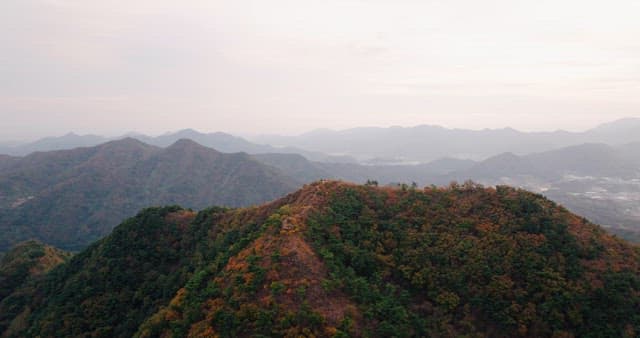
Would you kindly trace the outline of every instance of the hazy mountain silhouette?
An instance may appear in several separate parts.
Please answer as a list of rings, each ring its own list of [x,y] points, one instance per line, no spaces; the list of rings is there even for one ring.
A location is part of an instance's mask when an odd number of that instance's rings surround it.
[[[521,132],[511,128],[475,130],[455,129],[424,125],[411,127],[369,128],[358,128],[336,131],[325,129],[316,130],[297,136],[284,136],[270,135],[255,137],[254,142],[222,132],[204,133],[189,129],[154,137],[137,134],[128,135],[149,144],[165,147],[182,138],[187,138],[222,152],[245,152],[251,154],[278,153],[300,154],[313,161],[348,163],[354,163],[356,158],[361,162],[376,164],[426,163],[443,158],[452,158],[482,160],[506,152],[522,155],[587,143],[603,143],[611,145],[619,145],[634,142],[640,142],[640,119],[628,118],[604,124],[584,132],[555,131],[551,132]],[[61,137],[50,137],[28,144],[0,147],[0,154],[23,155],[36,151],[44,151],[96,145],[105,142],[106,138],[92,135],[80,136],[71,133]]]
[[[414,127],[358,128],[336,131],[326,129],[314,131],[297,136],[263,136],[255,138],[257,142],[281,146],[294,145],[303,149],[331,154],[342,154],[356,157],[361,160],[376,159],[429,162],[443,157],[450,157],[480,160],[503,153],[510,152],[520,155],[548,151],[553,149],[586,143],[604,143],[616,145],[640,141],[640,119],[625,119],[602,125],[584,132],[568,132],[564,131],[546,132],[521,132],[510,128],[477,130],[449,129],[437,126],[422,125]]]
[[[640,142],[615,147],[604,144],[583,144],[540,153],[519,156],[509,153],[498,155],[476,164],[470,168],[453,174],[451,178],[459,179],[466,178],[490,178],[495,179],[506,176],[529,175],[546,179],[558,179],[568,175],[604,177],[614,177],[627,179],[640,178],[640,160],[637,155]]]
[[[181,139],[190,139],[200,144],[225,153],[232,153],[243,152],[251,154],[272,153],[286,153],[301,154],[312,160],[338,162],[354,162],[354,159],[346,156],[330,156],[322,153],[304,150],[293,147],[274,147],[266,145],[252,143],[240,137],[221,132],[203,133],[190,129],[185,129],[173,133],[169,133],[155,137],[145,135],[137,133],[129,133],[122,137],[108,138],[91,135],[80,136],[72,133],[59,137],[47,137],[31,143],[0,147],[0,154],[5,154],[17,156],[23,156],[38,151],[62,150],[90,146],[95,146],[108,141],[126,138],[134,138],[151,145],[166,147]]]
[[[22,144],[15,144],[11,146],[0,146],[0,154],[7,154],[11,155],[22,156],[39,151],[43,152],[55,150],[71,149],[81,147],[94,146],[108,141],[109,139],[101,136],[93,135],[78,135],[74,133],[69,133],[59,137],[46,137],[30,143]]]

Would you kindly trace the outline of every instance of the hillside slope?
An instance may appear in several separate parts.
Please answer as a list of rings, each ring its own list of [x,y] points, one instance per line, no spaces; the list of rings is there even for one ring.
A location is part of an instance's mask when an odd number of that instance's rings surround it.
[[[604,233],[601,229],[539,195],[506,187],[485,188],[471,184],[421,190],[381,188],[326,181],[317,183],[264,206],[241,209],[212,208],[196,213],[177,207],[147,209],[117,227],[113,233],[52,271],[32,290],[18,290],[0,303],[0,328],[5,336],[131,336],[142,337],[365,336],[574,337],[633,337],[640,333],[640,250]]]
[[[632,143],[614,147],[603,144],[584,144],[541,153],[519,156],[512,154],[502,154],[478,163],[466,169],[448,174],[433,180],[437,184],[444,184],[453,180],[463,181],[468,179],[488,185],[507,184],[542,193],[553,200],[562,204],[572,211],[586,217],[595,222],[607,227],[607,230],[635,242],[640,242],[640,158],[639,154],[640,144]]]
[[[279,173],[277,169],[263,164],[244,154],[224,154],[188,140],[180,140],[165,149],[154,147],[133,139],[123,139],[94,147],[33,154],[15,161],[0,173],[0,252],[5,251],[19,241],[34,238],[67,250],[79,250],[95,240],[108,234],[115,225],[144,207],[179,203],[189,208],[202,208],[209,205],[244,206],[262,203],[282,196],[299,186],[294,181]]]
[[[603,144],[585,144],[563,148],[545,152],[519,156],[509,153],[501,154],[490,158],[476,164],[465,170],[451,174],[455,177],[480,178],[490,178],[497,179],[501,177],[531,176],[546,180],[559,179],[566,175],[601,177],[613,177],[625,179],[639,178],[640,172],[640,163],[637,156],[638,142],[621,146],[614,147]]]
[[[45,274],[52,269],[70,258],[71,254],[36,241],[27,241],[18,244],[7,253],[0,259],[0,301],[10,294],[17,288],[27,283],[32,279]]]

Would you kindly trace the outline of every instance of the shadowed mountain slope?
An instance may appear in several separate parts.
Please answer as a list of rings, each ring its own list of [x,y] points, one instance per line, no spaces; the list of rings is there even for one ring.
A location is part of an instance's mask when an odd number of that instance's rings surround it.
[[[295,182],[279,173],[276,169],[265,165],[244,154],[224,154],[189,140],[180,140],[165,149],[148,145],[134,139],[129,138],[93,147],[33,154],[15,161],[0,174],[0,251],[6,250],[13,244],[24,239],[35,238],[65,249],[77,250],[109,233],[114,226],[145,206],[174,204],[179,203],[191,208],[202,208],[209,205],[244,206],[261,203],[284,195],[298,187]]]

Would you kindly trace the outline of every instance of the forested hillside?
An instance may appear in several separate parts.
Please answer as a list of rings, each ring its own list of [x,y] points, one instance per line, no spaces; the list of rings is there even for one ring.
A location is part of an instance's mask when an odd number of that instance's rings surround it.
[[[23,286],[32,281],[33,279],[45,274],[52,269],[70,258],[71,254],[36,241],[27,241],[18,244],[10,251],[1,257],[0,262],[0,301],[13,292],[18,287]]]
[[[640,144],[632,143],[614,147],[603,144],[586,144],[523,156],[508,153],[493,157],[465,169],[450,173],[437,182],[441,184],[454,180],[463,181],[469,179],[488,185],[506,184],[541,193],[553,200],[562,204],[572,211],[606,227],[607,231],[638,243],[640,239],[640,157],[638,151]]]
[[[124,139],[93,147],[33,154],[22,158],[6,158],[6,165],[0,167],[0,252],[8,250],[13,244],[27,239],[34,238],[67,250],[78,250],[106,235],[122,220],[133,215],[142,208],[155,205],[180,204],[190,208],[203,208],[210,205],[243,206],[262,203],[282,196],[298,187],[295,181],[281,174],[274,168],[265,165],[242,153],[224,154],[188,140],[180,140],[165,149],[148,145],[133,139]]]
[[[197,213],[177,207],[149,208],[118,226],[113,233],[53,270],[33,288],[20,288],[0,303],[0,328],[7,337],[89,335],[99,337],[130,336],[252,337],[256,336],[397,337],[423,336],[518,337],[636,337],[640,331],[640,251],[541,196],[507,187],[485,188],[471,183],[443,188],[414,189],[410,187],[388,188],[322,181],[264,206],[241,209],[210,208]]]

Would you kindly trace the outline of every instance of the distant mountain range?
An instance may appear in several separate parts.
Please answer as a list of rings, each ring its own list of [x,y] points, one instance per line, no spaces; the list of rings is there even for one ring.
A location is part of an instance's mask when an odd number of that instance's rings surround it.
[[[0,297],[0,331],[4,337],[504,337],[635,337],[640,327],[640,250],[607,234],[601,229],[541,196],[509,187],[485,188],[473,184],[427,189],[363,186],[323,180],[273,202],[257,207],[239,209],[209,208],[198,213],[178,207],[148,208],[120,224],[111,234],[64,262],[64,256],[55,258],[59,265],[48,273],[23,280]],[[34,266],[32,255],[17,247],[0,264],[0,281],[7,280],[4,266]],[[34,247],[35,255],[41,258],[45,249]]]
[[[336,179],[360,183],[375,181],[381,185],[396,184],[447,185],[452,181],[463,182],[470,179],[488,185],[512,185],[541,193],[565,205],[571,210],[609,228],[613,232],[631,240],[640,241],[640,142],[621,145],[585,144],[525,155],[510,153],[499,154],[480,161],[450,158],[442,158],[428,163],[404,165],[366,165],[354,163],[313,161],[294,153],[267,153],[272,147],[255,145],[226,134],[202,134],[192,131],[150,139],[167,149],[147,144],[136,139],[126,138],[96,146],[61,151],[39,152],[23,157],[0,155],[0,253],[21,240],[35,238],[68,250],[78,250],[109,233],[113,226],[141,208],[154,205],[178,204],[198,209],[211,205],[244,206],[269,201],[305,184],[321,179]],[[225,150],[254,149],[259,154],[223,153],[186,139],[173,140],[179,136],[191,136],[204,143],[224,145]],[[604,134],[621,126],[615,124],[598,128]],[[627,121],[629,131],[634,129],[633,121]]]
[[[94,135],[78,135],[74,133],[69,133],[65,135],[57,137],[46,137],[35,141],[26,143],[14,143],[10,145],[4,145],[0,144],[0,154],[3,154],[17,156],[24,156],[36,152],[43,152],[57,150],[63,150],[81,147],[88,147],[107,142],[111,139],[102,136]]]
[[[620,146],[611,146],[604,144],[583,144],[540,153],[518,156],[511,153],[507,153],[492,157],[456,174],[457,178],[472,177],[492,178],[497,179],[506,176],[523,176],[527,175],[549,180],[558,179],[568,175],[602,177],[614,177],[626,179],[640,178],[640,143],[631,143]]]
[[[303,149],[330,154],[338,154],[355,157],[361,162],[366,161],[398,163],[409,162],[428,162],[445,157],[480,160],[506,152],[510,152],[520,155],[548,151],[553,149],[586,143],[602,143],[616,145],[640,141],[640,119],[629,118],[605,124],[584,132],[557,131],[553,132],[521,132],[510,128],[477,130],[449,129],[437,126],[422,125],[414,127],[358,128],[336,131],[323,129],[296,136],[263,136],[254,138],[253,141],[278,146],[295,146]]]
[[[38,152],[22,158],[3,157],[0,162],[0,251],[6,251],[12,244],[25,239],[34,238],[67,250],[77,250],[106,235],[123,219],[132,215],[139,209],[149,206],[179,204],[198,209],[213,205],[237,207],[260,203],[277,198],[299,186],[298,182],[282,174],[276,169],[263,164],[243,153],[225,154],[198,144],[190,140],[179,140],[166,148],[155,147],[131,138],[127,138],[96,146],[49,152]]]
[[[94,146],[107,142],[127,138],[137,139],[147,144],[162,147],[166,147],[182,139],[189,139],[207,147],[213,148],[221,152],[228,153],[244,152],[251,154],[274,153],[289,153],[300,154],[311,160],[337,162],[354,162],[354,159],[346,156],[331,156],[317,152],[309,151],[292,147],[275,147],[267,145],[251,143],[243,138],[220,132],[206,133],[201,133],[191,129],[186,129],[174,133],[170,133],[155,137],[148,136],[141,134],[133,133],[120,137],[110,138],[93,135],[79,135],[71,133],[58,137],[47,137],[31,143],[21,144],[15,144],[8,146],[0,146],[0,154],[16,156],[24,156],[38,151],[42,152]]]
[[[628,118],[604,124],[584,132],[555,131],[551,132],[521,132],[510,128],[477,130],[449,129],[437,126],[424,125],[412,127],[368,128],[358,128],[336,131],[325,129],[314,131],[297,136],[285,136],[271,135],[254,137],[251,142],[244,138],[220,132],[204,133],[189,129],[154,137],[138,134],[129,134],[123,137],[109,138],[93,135],[77,135],[72,133],[59,137],[49,137],[31,143],[0,146],[0,154],[23,156],[36,151],[45,151],[67,149],[84,146],[94,146],[111,140],[132,137],[151,145],[165,147],[181,139],[190,139],[205,146],[227,153],[244,152],[251,154],[278,153],[299,154],[312,161],[336,163],[356,163],[376,165],[409,164],[426,163],[443,158],[483,160],[496,155],[509,152],[519,155],[549,151],[554,149],[587,143],[602,143],[612,145],[619,145],[640,141],[640,118]]]

